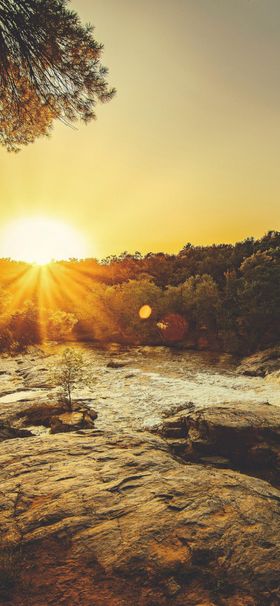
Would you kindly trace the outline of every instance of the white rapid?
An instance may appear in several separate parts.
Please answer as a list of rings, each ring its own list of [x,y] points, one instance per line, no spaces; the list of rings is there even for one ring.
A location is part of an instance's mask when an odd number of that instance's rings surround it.
[[[91,370],[93,381],[89,387],[77,389],[75,397],[87,399],[98,414],[97,427],[101,429],[122,430],[150,428],[161,421],[163,415],[179,408],[190,401],[197,407],[232,402],[249,401],[255,403],[268,402],[276,405],[280,405],[279,382],[272,376],[265,378],[241,376],[236,370],[237,363],[229,356],[203,352],[178,351],[162,347],[144,347],[124,348],[114,345],[101,349],[83,345],[71,345],[82,350]],[[0,403],[40,399],[55,393],[49,384],[49,372],[57,363],[58,357],[63,347],[50,346],[44,350],[35,350],[31,353],[14,358],[2,357],[0,361]],[[119,368],[111,368],[106,365],[114,361]]]

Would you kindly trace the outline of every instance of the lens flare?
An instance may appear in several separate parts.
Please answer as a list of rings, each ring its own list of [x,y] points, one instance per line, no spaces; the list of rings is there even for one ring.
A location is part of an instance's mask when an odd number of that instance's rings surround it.
[[[149,319],[152,313],[152,308],[150,307],[151,306],[146,304],[142,306],[139,311],[139,315],[140,319],[144,320]]]

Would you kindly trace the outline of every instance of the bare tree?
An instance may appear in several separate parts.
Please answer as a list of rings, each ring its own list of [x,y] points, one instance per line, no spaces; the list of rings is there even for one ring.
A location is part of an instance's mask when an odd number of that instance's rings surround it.
[[[0,142],[9,150],[17,151],[21,146],[32,142],[39,136],[49,134],[54,120],[58,119],[69,125],[79,119],[88,122],[95,117],[95,108],[97,101],[104,102],[110,100],[115,91],[109,88],[106,79],[107,70],[100,62],[103,45],[96,42],[93,36],[93,27],[82,24],[76,12],[69,10],[67,0],[0,0]]]

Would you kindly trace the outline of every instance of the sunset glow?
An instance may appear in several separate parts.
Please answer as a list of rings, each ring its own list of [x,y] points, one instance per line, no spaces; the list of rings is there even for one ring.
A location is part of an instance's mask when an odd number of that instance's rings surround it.
[[[280,0],[141,0],[0,0],[0,460],[0,605],[17,606],[200,606],[275,606],[280,593],[279,482],[280,453],[276,439],[280,426],[279,390],[280,374],[280,223],[279,134]]]
[[[187,242],[200,245],[241,240],[248,236],[261,237],[267,230],[279,228],[279,133],[276,127],[279,105],[279,80],[275,75],[279,72],[280,40],[276,25],[280,19],[280,3],[275,0],[263,2],[177,0],[173,3],[102,0],[75,0],[70,6],[79,12],[81,19],[94,25],[96,38],[104,44],[103,64],[109,67],[109,83],[117,88],[117,95],[110,103],[97,108],[97,121],[73,129],[57,122],[50,139],[41,139],[15,156],[1,149],[1,204],[0,221],[2,225],[25,213],[59,217],[77,227],[88,239],[88,255],[101,258],[126,251],[177,253]]]
[[[73,257],[80,258],[86,256],[86,249],[85,242],[81,234],[71,226],[63,222],[45,217],[31,217],[29,218],[22,218],[12,222],[4,229],[3,234],[0,252],[1,256],[36,264],[40,265],[44,265],[53,260],[67,259]]]

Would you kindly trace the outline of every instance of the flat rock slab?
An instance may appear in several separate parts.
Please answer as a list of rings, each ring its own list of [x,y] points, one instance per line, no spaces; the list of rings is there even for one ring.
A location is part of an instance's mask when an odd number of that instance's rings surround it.
[[[176,454],[189,461],[206,462],[207,458],[215,457],[224,458],[225,466],[249,473],[266,479],[278,486],[280,482],[280,407],[264,404],[243,404],[215,406],[193,411],[182,411],[178,414],[166,420],[159,429],[159,433],[166,438],[169,444]]]
[[[280,492],[261,480],[230,471],[193,464],[183,464],[169,454],[167,444],[160,438],[146,434],[89,436],[70,433],[3,442],[0,451],[0,520],[1,536],[0,565],[1,603],[7,606],[265,606],[280,606],[279,578],[280,556]]]
[[[8,422],[15,427],[24,427],[40,425],[49,426],[51,417],[59,414],[65,412],[65,405],[58,402],[53,402],[49,400],[38,399],[33,401],[9,402],[1,404],[0,417],[0,421]]]
[[[61,431],[74,431],[83,428],[92,428],[94,425],[94,421],[97,417],[97,413],[90,407],[87,402],[79,401],[73,403],[73,412],[68,411],[66,404],[50,400],[42,400],[44,399],[31,402],[19,402],[15,403],[11,402],[1,405],[0,416],[0,423],[9,424],[15,428],[43,426],[48,428],[52,427],[53,433]]]

